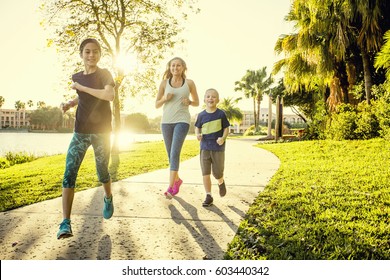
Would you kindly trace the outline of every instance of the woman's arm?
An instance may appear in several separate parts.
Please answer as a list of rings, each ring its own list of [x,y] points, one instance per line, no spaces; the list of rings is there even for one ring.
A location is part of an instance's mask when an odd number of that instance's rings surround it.
[[[105,100],[108,101],[113,101],[115,96],[115,92],[113,87],[110,85],[105,85],[104,89],[95,89],[84,86],[76,82],[72,84],[71,88],[77,90],[87,93],[99,99]]]
[[[155,104],[155,108],[157,108],[157,109],[161,107],[173,97],[173,93],[168,93],[165,97],[165,90],[166,80],[163,80],[160,85],[159,88],[158,95],[157,93]]]
[[[199,106],[199,98],[198,96],[196,87],[194,82],[193,81],[188,79],[187,81],[190,89],[191,99],[189,103],[189,105],[191,105],[195,107]]]

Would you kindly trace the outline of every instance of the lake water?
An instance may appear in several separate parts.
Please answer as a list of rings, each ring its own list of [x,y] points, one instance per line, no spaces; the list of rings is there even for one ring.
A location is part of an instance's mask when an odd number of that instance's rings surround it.
[[[73,134],[71,133],[30,133],[7,132],[5,133],[0,133],[0,157],[5,155],[8,152],[26,152],[38,156],[58,154],[66,153]],[[159,141],[163,140],[162,134],[142,134],[120,133],[119,144],[120,150],[128,150],[131,146],[132,143],[138,142]],[[187,136],[188,140],[192,136]]]

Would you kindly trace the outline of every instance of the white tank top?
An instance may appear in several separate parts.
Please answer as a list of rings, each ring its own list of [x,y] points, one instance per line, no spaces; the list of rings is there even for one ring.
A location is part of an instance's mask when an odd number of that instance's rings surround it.
[[[189,106],[183,105],[181,100],[184,98],[189,98],[190,90],[186,79],[183,85],[179,88],[175,88],[170,85],[169,80],[167,80],[164,95],[167,95],[169,92],[174,94],[172,99],[163,105],[163,113],[161,123],[177,123],[182,122],[190,124],[191,117],[189,110]]]

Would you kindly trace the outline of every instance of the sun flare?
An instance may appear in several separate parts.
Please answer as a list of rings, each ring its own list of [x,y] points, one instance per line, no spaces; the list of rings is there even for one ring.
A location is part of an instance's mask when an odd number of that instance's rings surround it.
[[[131,53],[126,53],[128,54],[119,54],[116,58],[115,66],[120,69],[124,71],[125,74],[128,74],[138,69],[139,66],[138,61],[136,55],[135,55]]]

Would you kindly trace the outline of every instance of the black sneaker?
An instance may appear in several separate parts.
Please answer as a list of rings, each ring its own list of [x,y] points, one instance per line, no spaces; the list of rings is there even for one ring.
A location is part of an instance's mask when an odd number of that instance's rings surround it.
[[[221,197],[225,196],[226,194],[226,189],[225,180],[221,185],[217,185],[219,186],[219,193]]]
[[[210,195],[208,193],[205,200],[202,204],[202,206],[205,207],[211,206],[213,203],[213,197]]]

